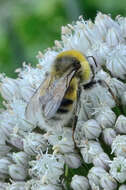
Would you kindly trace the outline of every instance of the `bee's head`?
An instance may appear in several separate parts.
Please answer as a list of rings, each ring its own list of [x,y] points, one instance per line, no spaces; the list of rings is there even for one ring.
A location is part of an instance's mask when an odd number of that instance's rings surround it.
[[[54,62],[53,68],[53,72],[58,75],[60,76],[70,69],[76,71],[75,76],[79,78],[82,81],[89,80],[90,76],[90,67],[88,62],[83,54],[76,50],[69,50],[67,51],[61,52],[56,58]]]

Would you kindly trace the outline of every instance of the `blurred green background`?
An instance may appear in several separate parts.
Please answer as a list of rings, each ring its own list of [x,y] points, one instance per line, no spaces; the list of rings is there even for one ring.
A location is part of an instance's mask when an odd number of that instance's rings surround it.
[[[126,0],[118,0],[120,1],[112,0],[29,0],[0,0],[0,73],[4,72],[10,77],[16,77],[16,74],[14,72],[15,69],[21,67],[22,62],[26,61],[27,63],[36,64],[37,62],[36,56],[39,50],[43,51],[45,49],[53,45],[54,40],[60,40],[60,35],[61,29],[60,31],[61,26],[65,25],[73,21],[77,20],[78,16],[82,14],[86,20],[90,18],[93,20],[96,15],[97,11],[101,11],[104,13],[110,13],[114,18],[118,14],[123,15],[121,16],[126,16]]]

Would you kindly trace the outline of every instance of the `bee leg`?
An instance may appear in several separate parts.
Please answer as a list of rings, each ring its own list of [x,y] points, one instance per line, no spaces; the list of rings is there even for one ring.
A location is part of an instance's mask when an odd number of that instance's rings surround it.
[[[108,84],[107,85],[106,81],[102,80],[99,80],[96,82],[103,86],[108,88],[108,90],[113,98],[115,102],[117,105],[118,106],[120,106],[119,100],[118,99],[114,94],[112,90]]]
[[[98,81],[92,80],[88,83],[83,85],[84,90],[85,89],[89,89],[93,87],[94,85],[98,83]]]
[[[91,81],[93,81],[95,76],[95,72],[93,66],[91,64],[90,67],[92,72],[92,76]],[[88,58],[92,58],[94,62],[96,67],[98,67],[98,66],[94,57],[92,56],[87,56],[87,60]]]
[[[75,131],[78,118],[78,117],[79,116],[75,115],[73,120],[72,127],[72,137],[74,144],[74,148],[76,149],[77,148],[76,143],[74,136]]]
[[[72,126],[72,137],[74,144],[75,150],[77,148],[74,136],[75,131],[78,118],[78,109],[80,96],[81,92],[81,88],[79,88],[77,92],[77,100],[75,106],[74,112],[74,116]]]

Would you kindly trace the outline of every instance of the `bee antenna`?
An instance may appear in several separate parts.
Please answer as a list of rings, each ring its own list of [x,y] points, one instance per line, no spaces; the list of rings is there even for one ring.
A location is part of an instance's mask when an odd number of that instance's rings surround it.
[[[98,67],[96,60],[93,56],[87,56],[87,60],[88,58],[92,58],[94,62],[96,67]]]

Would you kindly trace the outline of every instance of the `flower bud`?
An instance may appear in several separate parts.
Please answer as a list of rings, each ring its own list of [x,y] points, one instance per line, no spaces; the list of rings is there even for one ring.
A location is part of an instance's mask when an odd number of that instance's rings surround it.
[[[95,19],[95,23],[98,28],[100,32],[103,36],[103,40],[105,35],[106,36],[107,31],[108,33],[108,28],[114,27],[114,28],[118,29],[119,27],[117,23],[113,20],[112,19],[109,15],[103,14],[100,12],[99,12],[96,17]]]
[[[1,128],[0,130],[0,138],[1,136],[0,141],[0,145],[5,145],[7,140],[7,137],[2,130]],[[0,119],[1,119],[1,118],[0,117]],[[0,148],[0,150],[1,150],[1,149]]]
[[[116,133],[114,129],[110,128],[107,128],[103,130],[103,136],[104,142],[108,145],[112,145],[112,143],[116,137]]]
[[[116,96],[120,98],[121,100],[123,95],[123,94],[126,90],[126,86],[125,83],[122,82],[116,78],[111,78],[111,79],[108,84],[109,86],[110,84],[111,89],[115,96],[116,98]]]
[[[23,167],[15,164],[13,164],[9,166],[9,173],[12,179],[16,180],[19,181],[17,180],[21,181],[26,179],[28,173],[27,172],[26,168]]]
[[[101,110],[100,112],[99,110],[99,115],[102,111],[102,116],[103,112],[108,112],[107,113],[107,114],[104,113],[107,118],[107,119],[111,120],[108,122],[110,123],[112,119],[112,122],[113,120],[114,119],[109,116],[110,108],[110,107],[114,107],[115,105],[115,101],[112,96],[111,93],[109,93],[107,88],[105,84],[104,83],[103,81],[101,85],[99,84],[94,85],[94,87],[84,91],[84,99],[86,99],[88,103],[92,103],[92,107],[95,108],[99,108],[100,106]],[[104,107],[108,109],[104,110]],[[102,105],[107,105],[103,107]],[[113,114],[115,117],[114,111]],[[93,109],[92,110],[93,112]],[[111,111],[112,113],[112,110]],[[89,118],[90,120],[90,117]]]
[[[13,159],[16,164],[22,166],[27,167],[28,166],[29,156],[24,152],[16,152],[18,153],[13,153]]]
[[[123,183],[126,179],[126,159],[124,157],[120,156],[119,157],[115,157],[113,161],[111,162],[110,167],[110,173],[112,177],[116,179],[119,183]]]
[[[95,139],[99,137],[101,132],[101,128],[97,122],[95,120],[91,119],[86,122],[81,121],[82,129],[82,134],[88,139]]]
[[[89,184],[87,178],[83,176],[75,175],[72,177],[71,185],[72,189],[75,190],[88,190],[89,188]]]
[[[10,164],[11,166],[11,161],[5,157],[4,157],[0,159],[0,173],[3,174],[9,175],[8,174],[8,168]]]
[[[119,43],[121,39],[118,32],[114,29],[116,28],[110,28],[108,31],[106,38],[106,41],[109,46],[115,46],[119,44],[117,43]]]
[[[38,153],[37,152],[38,147],[40,147],[44,153],[45,149],[46,151],[47,146],[47,142],[44,137],[43,135],[35,133],[31,132],[33,133],[29,133],[24,140],[24,151],[28,154],[34,156]]]
[[[109,162],[110,160],[107,154],[103,152],[101,152],[101,153],[95,156],[93,160],[93,163],[95,167],[100,167],[106,170],[110,169],[109,168]]]
[[[93,160],[96,155],[102,152],[103,152],[102,148],[98,142],[94,141],[85,141],[85,142],[82,146],[84,147],[80,149],[82,150],[80,150],[84,161],[87,163],[92,163]]]
[[[117,46],[113,49],[114,50],[110,52],[106,58],[106,68],[111,72],[112,76],[116,77],[117,78],[121,78],[119,79],[125,80],[126,68],[125,61],[126,63],[125,51],[125,45],[122,44]]]
[[[126,157],[126,135],[120,135],[116,136],[116,137],[113,142],[111,146],[112,148],[112,153],[115,153],[116,156],[122,156]]]
[[[7,154],[8,153],[9,153],[12,148],[6,145],[2,144],[0,144],[0,156],[6,156]]]
[[[9,140],[9,143],[12,144],[12,145],[20,150],[23,150],[23,138],[21,136],[17,135],[14,134],[13,136],[12,134]]]
[[[120,25],[121,33],[124,38],[126,38],[126,18],[124,17],[119,17],[121,16],[117,17],[118,21]]]
[[[91,187],[95,184],[97,186],[101,185],[100,184],[100,180],[102,177],[103,176],[108,173],[102,168],[100,167],[92,167],[89,171],[88,176],[89,182],[91,186]]]
[[[2,85],[1,83],[0,89],[2,96],[2,97],[8,101],[12,100],[12,99],[15,95],[15,98],[19,98],[20,96],[18,84],[17,80],[5,77],[4,79],[3,77]]]
[[[119,188],[119,190],[126,190],[126,185],[121,185]]]
[[[65,161],[67,165],[71,168],[79,168],[81,164],[81,160],[80,156],[76,153],[66,153],[64,156]]]
[[[53,144],[53,150],[56,152],[60,152],[62,154],[71,153],[69,152],[74,152],[74,144],[72,136],[72,130],[69,128],[60,128],[60,127],[57,129],[52,130],[54,131],[50,131],[50,133],[47,137],[48,141],[52,146]]]
[[[126,132],[126,117],[122,115],[120,115],[117,119],[115,126],[116,131],[119,133],[121,133],[125,134]]]
[[[108,174],[105,174],[105,175],[101,177],[100,182],[101,187],[105,190],[116,190],[117,186],[117,183],[115,179],[113,178],[111,178],[113,177]]]
[[[25,183],[25,185],[26,189],[24,190],[63,190],[63,184],[61,185],[62,184],[57,184],[55,185],[51,183],[46,184],[42,184],[42,183],[41,179],[35,179],[37,178],[33,179],[32,177],[32,179],[27,181],[27,183]]]
[[[100,113],[96,114],[95,118],[96,120],[103,129],[106,128],[113,127],[114,123],[115,125],[116,116],[114,112],[108,107],[106,106],[107,107],[102,107],[98,110],[99,112]]]

